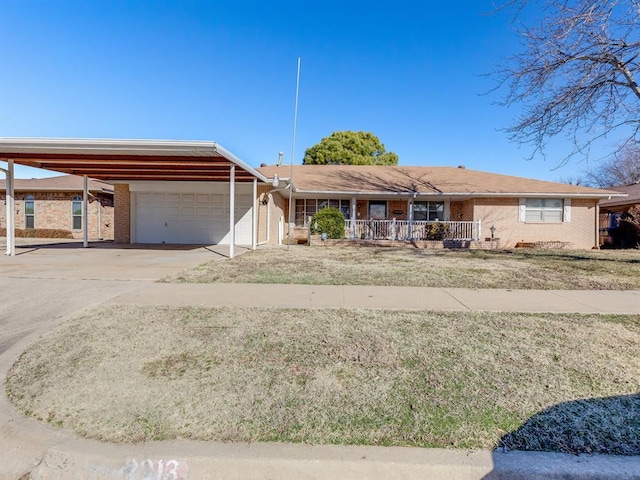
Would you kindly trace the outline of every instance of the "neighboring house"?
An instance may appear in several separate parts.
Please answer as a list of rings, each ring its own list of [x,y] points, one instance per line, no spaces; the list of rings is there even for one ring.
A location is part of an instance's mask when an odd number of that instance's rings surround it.
[[[64,175],[55,177],[35,179],[15,179],[14,184],[16,229],[53,229],[69,231],[74,238],[83,238],[83,213],[82,208],[83,178],[75,175]],[[113,186],[104,182],[88,179],[88,233],[90,239],[113,239]],[[0,228],[6,228],[6,210],[0,207]],[[0,183],[0,200],[4,205],[6,200],[4,179]]]
[[[625,197],[619,197],[603,200],[600,204],[600,210],[601,244],[605,246],[625,246],[620,244],[621,238],[616,238],[615,232],[619,225],[620,218],[633,206],[640,206],[640,182],[636,182],[628,185],[614,186],[609,189],[628,195]]]
[[[464,245],[491,240],[503,247],[540,243],[592,249],[598,245],[598,204],[600,200],[621,195],[616,192],[448,167],[351,166],[329,165],[267,166],[255,169],[216,143],[199,141],[0,138],[0,160],[19,164],[71,174],[86,175],[114,186],[114,236],[116,243],[226,244],[251,246],[284,243],[289,230],[304,229],[317,209],[329,206],[340,208],[346,216],[345,235],[355,241],[364,239],[458,241]],[[289,212],[289,197],[292,201],[291,218]]]
[[[341,209],[346,219],[346,234],[354,239],[390,239],[484,241],[499,238],[499,246],[512,247],[518,244],[537,244],[560,245],[583,249],[598,246],[598,202],[618,194],[611,191],[515,177],[470,170],[460,167],[345,166],[341,165],[301,165],[293,167],[292,194],[295,211],[294,218],[296,226],[306,226],[311,216],[320,208],[331,206]],[[288,180],[290,167],[265,166],[258,170],[268,177],[277,175]]]

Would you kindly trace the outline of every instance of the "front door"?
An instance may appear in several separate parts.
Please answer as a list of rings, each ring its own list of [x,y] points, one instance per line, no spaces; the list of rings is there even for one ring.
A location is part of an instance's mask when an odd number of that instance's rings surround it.
[[[387,201],[369,201],[369,219],[378,220],[386,220],[387,216]]]

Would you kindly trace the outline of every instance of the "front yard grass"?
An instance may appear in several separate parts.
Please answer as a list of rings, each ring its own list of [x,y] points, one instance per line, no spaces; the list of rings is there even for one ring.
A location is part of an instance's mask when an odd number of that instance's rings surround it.
[[[30,346],[10,371],[6,384],[8,395],[20,411],[51,424],[73,430],[83,436],[111,442],[138,442],[176,438],[245,442],[266,441],[469,448],[491,448],[502,443],[507,447],[562,451],[640,454],[640,316],[406,312],[386,311],[113,306],[99,308],[65,324]],[[578,405],[569,416],[547,408],[578,401]],[[525,428],[507,437],[537,412],[533,433]]]
[[[187,270],[163,280],[169,282],[219,283],[265,283],[290,284],[404,286],[463,288],[562,289],[577,290],[611,290],[640,289],[640,251],[591,251],[522,249],[493,251],[443,251],[403,248],[343,246],[322,247],[292,246],[289,251],[282,248],[267,248],[249,252],[225,262],[216,261]]]

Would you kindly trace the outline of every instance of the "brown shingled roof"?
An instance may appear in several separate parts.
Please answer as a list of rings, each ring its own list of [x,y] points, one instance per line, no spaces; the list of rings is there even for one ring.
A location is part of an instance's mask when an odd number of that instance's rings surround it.
[[[64,175],[45,178],[21,179],[15,179],[14,188],[17,191],[83,191],[83,177],[75,175]],[[92,179],[88,179],[88,191],[102,191],[108,193],[113,193],[113,185]],[[5,180],[0,180],[0,190],[5,190]]]
[[[628,194],[628,197],[622,198],[614,198],[600,202],[601,207],[608,207],[626,205],[640,204],[640,183],[634,183],[629,185],[615,186],[609,188],[615,191]]]
[[[616,193],[612,191],[517,177],[453,167],[382,166],[310,165],[295,165],[293,173],[294,192],[320,192],[372,194],[389,194],[408,193],[458,195],[490,195],[551,194],[555,195],[605,197]],[[257,169],[266,176],[271,177],[276,174],[282,179],[289,178],[291,166],[268,166]]]

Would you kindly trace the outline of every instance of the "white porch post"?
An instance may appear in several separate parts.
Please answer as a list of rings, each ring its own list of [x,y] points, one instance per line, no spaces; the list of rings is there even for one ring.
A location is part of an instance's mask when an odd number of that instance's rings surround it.
[[[252,199],[253,197],[252,212],[252,250],[256,250],[257,240],[257,178],[253,178],[253,194]]]
[[[13,160],[7,160],[8,167],[6,171],[6,189],[6,240],[7,246],[6,255],[11,256],[15,256],[15,201],[14,178],[14,164]]]
[[[480,241],[482,237],[481,228],[481,222],[480,218],[477,222],[477,236],[476,240]]]
[[[407,207],[408,233],[408,239],[411,240],[413,239],[412,228],[413,214],[412,203],[413,199],[409,198],[407,201]]]
[[[235,234],[235,164],[232,164],[230,168],[230,183],[229,187],[230,197],[230,222],[229,226],[230,230],[229,235],[229,258],[234,258]]]
[[[351,206],[350,204],[351,210],[351,219],[350,226],[351,234],[351,238],[354,239],[356,235],[356,224],[357,204],[357,200],[355,196],[351,198]]]
[[[88,179],[87,175],[83,175],[83,189],[82,212],[83,240],[83,248],[88,248]]]

